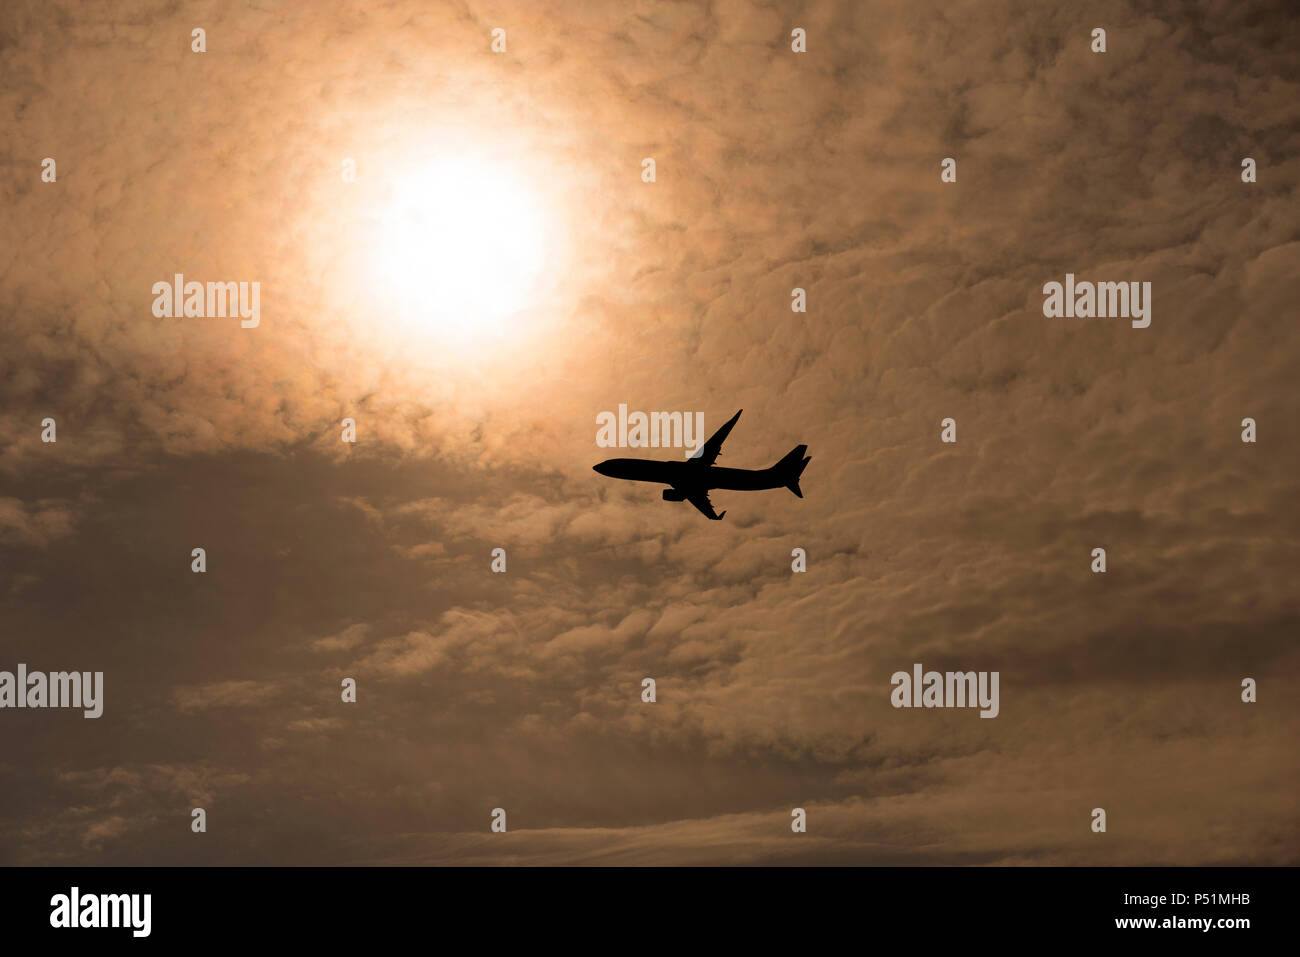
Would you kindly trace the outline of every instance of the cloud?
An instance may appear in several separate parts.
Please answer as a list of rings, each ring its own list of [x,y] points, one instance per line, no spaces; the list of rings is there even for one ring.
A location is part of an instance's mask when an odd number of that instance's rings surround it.
[[[177,709],[183,712],[199,711],[214,708],[237,708],[254,707],[264,704],[277,693],[277,685],[273,682],[245,680],[220,682],[195,686],[181,686],[172,690],[172,702]]]
[[[0,562],[18,571],[0,595],[0,659],[106,671],[105,716],[68,726],[17,713],[0,783],[20,811],[0,836],[0,861],[24,863],[1295,863],[1295,678],[1298,340],[1290,328],[1300,247],[1285,211],[1298,182],[1296,23],[1283,4],[1108,5],[1100,12],[1045,5],[816,2],[801,9],[810,52],[791,54],[785,13],[753,5],[506,4],[510,55],[491,54],[485,25],[471,12],[391,1],[329,12],[225,6],[205,12],[209,53],[190,54],[187,8],[135,0],[67,25],[19,3],[0,11],[0,65],[11,128],[0,197],[19,244],[0,268],[7,346],[0,354]],[[466,357],[379,307],[366,262],[393,182],[434,156],[469,148],[528,167],[558,230],[553,290],[530,305],[510,336]],[[708,432],[744,407],[719,464],[759,469],[806,442],[805,494],[717,491],[718,524],[644,486],[597,476],[596,415],[619,406],[702,411]],[[1001,715],[891,709],[889,675],[914,664],[1001,672]],[[153,318],[151,283],[174,274],[262,282],[262,325]],[[1065,275],[1153,282],[1152,327],[1043,317],[1041,287]],[[186,817],[196,802],[212,808],[227,840],[194,847]],[[1091,807],[1107,806],[1112,829],[1102,842],[1086,826]],[[488,834],[486,808],[507,807],[509,834]],[[1106,22],[1109,52],[1088,51],[1091,27]],[[809,834],[788,831],[793,806],[809,809]],[[43,156],[58,159],[58,183],[39,182]],[[1243,156],[1258,160],[1259,183],[1239,181]],[[1239,701],[1244,676],[1259,680],[1259,702]],[[57,418],[58,443],[40,442],[42,417]],[[957,159],[958,183],[940,183],[940,160]],[[357,678],[357,704],[340,701],[342,676]],[[207,573],[189,571],[193,547],[208,549]],[[1239,441],[1245,416],[1258,421],[1258,443]],[[1089,571],[1094,547],[1109,553],[1104,576]],[[342,157],[358,160],[355,184],[338,176]],[[957,420],[957,443],[938,441],[944,418]],[[356,418],[358,442],[341,442],[342,418]],[[793,288],[807,291],[808,313],[790,311]],[[657,680],[658,701],[641,701],[642,678]],[[122,745],[105,768],[103,735]]]
[[[46,546],[54,539],[68,536],[72,533],[75,521],[72,509],[66,504],[47,501],[26,502],[10,497],[0,498],[0,541],[41,547]]]
[[[368,636],[372,629],[371,625],[364,623],[356,623],[345,628],[335,635],[315,640],[312,644],[312,649],[318,651],[345,651],[350,650],[362,642]]]

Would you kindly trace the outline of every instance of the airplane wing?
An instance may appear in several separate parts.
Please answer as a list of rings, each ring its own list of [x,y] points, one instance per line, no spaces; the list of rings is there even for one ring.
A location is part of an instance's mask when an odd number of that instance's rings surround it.
[[[725,509],[721,514],[716,514],[705,490],[700,490],[687,495],[686,499],[707,517],[712,520],[721,520],[726,513]]]
[[[721,446],[743,411],[742,409],[715,432],[711,438],[704,443],[698,456],[692,457],[691,462],[697,462],[705,467],[713,465],[721,451]]]

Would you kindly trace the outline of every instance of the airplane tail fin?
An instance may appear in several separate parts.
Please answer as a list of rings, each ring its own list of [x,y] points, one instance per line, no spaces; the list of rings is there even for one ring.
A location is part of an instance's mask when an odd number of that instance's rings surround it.
[[[807,445],[798,445],[774,465],[773,469],[786,488],[798,497],[803,497],[799,484],[800,476],[811,459],[804,455]]]

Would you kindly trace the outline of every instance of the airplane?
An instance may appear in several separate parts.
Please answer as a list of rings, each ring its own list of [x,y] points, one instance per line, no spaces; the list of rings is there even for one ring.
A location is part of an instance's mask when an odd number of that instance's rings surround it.
[[[610,459],[593,466],[593,470],[604,476],[627,480],[659,483],[672,486],[662,492],[664,501],[688,501],[711,520],[721,520],[727,511],[716,514],[707,494],[713,489],[741,490],[788,489],[799,498],[803,497],[798,480],[811,458],[803,456],[808,446],[798,445],[768,469],[737,469],[714,466],[722,445],[741,414],[743,408],[705,442],[698,454],[684,461],[665,461],[625,458]]]

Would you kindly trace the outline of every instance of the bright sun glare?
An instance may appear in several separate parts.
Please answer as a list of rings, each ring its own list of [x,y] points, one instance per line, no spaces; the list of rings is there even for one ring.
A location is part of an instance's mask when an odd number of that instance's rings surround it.
[[[545,265],[548,246],[547,225],[534,196],[512,171],[495,162],[464,159],[436,161],[397,182],[379,224],[376,265],[391,319],[446,344],[476,342],[511,331],[509,320],[530,306]]]

